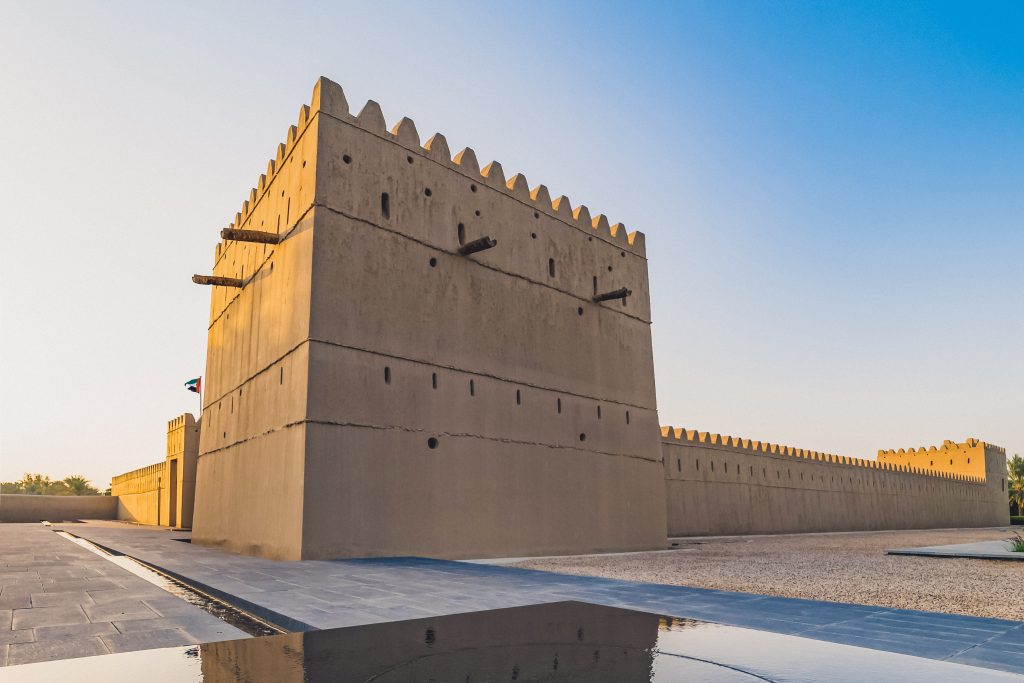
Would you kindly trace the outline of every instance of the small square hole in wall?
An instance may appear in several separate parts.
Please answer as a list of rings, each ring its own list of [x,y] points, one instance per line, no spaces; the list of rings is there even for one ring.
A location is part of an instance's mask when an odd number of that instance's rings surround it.
[[[435,391],[438,387],[438,382],[437,373],[432,373],[432,387]]]
[[[390,384],[391,382],[391,368],[386,366],[384,369],[384,380],[386,384]]]
[[[557,407],[557,413],[560,414],[562,413],[562,402],[560,398],[558,398],[556,403]]]
[[[516,394],[516,401],[517,405],[521,405],[522,402],[521,391],[517,389]]]

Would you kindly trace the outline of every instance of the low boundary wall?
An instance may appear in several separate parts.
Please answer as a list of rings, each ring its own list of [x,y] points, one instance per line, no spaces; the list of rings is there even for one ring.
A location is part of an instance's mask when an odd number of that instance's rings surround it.
[[[678,536],[783,533],[930,528],[1003,526],[1009,523],[1007,494],[1000,484],[1005,474],[1005,454],[996,447],[971,440],[968,445],[979,446],[986,465],[979,468],[980,476],[931,471],[908,465],[859,459],[665,426],[662,430],[662,446],[666,480],[668,535]]]
[[[71,496],[16,494],[0,494],[0,522],[33,522],[50,521],[55,522],[82,519],[116,519],[119,500],[113,496]]]

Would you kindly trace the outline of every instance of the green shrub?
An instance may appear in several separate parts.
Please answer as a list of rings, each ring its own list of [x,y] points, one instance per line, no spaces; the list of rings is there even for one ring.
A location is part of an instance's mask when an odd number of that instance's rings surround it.
[[[1015,532],[1015,536],[1009,539],[1008,539],[1010,546],[1010,550],[1014,552],[1020,552],[1024,553],[1024,535],[1022,535],[1018,532]]]
[[[1013,525],[1024,525],[1024,515],[1016,515],[1010,517],[1010,523]]]

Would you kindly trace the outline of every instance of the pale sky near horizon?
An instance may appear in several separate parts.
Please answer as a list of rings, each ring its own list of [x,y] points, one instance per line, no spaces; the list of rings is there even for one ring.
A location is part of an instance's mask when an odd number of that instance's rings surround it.
[[[273,9],[246,3],[0,3],[0,121],[4,126],[0,274],[0,481],[39,471],[55,478],[81,473],[104,489],[112,475],[163,459],[166,421],[199,403],[182,385],[203,372],[210,290],[190,283],[192,273],[209,272],[218,231],[230,222],[321,74],[341,83],[355,111],[370,97],[380,102],[390,126],[405,114],[415,120],[422,139],[443,131],[453,151],[467,145],[504,167],[647,235],[660,422],[860,457],[874,457],[876,449],[920,446],[977,436],[1024,455],[1024,5],[1017,3],[690,2],[680,3],[405,3],[386,1],[350,3],[293,3]]]

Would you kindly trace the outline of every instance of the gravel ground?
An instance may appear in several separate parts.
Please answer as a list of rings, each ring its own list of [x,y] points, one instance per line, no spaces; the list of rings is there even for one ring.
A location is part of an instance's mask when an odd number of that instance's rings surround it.
[[[700,539],[677,539],[680,551],[535,559],[517,562],[515,566],[572,574],[757,593],[771,595],[1020,620],[1024,620],[1024,562],[885,555],[886,549],[940,545],[1009,538],[1011,529],[983,529],[865,532]]]

